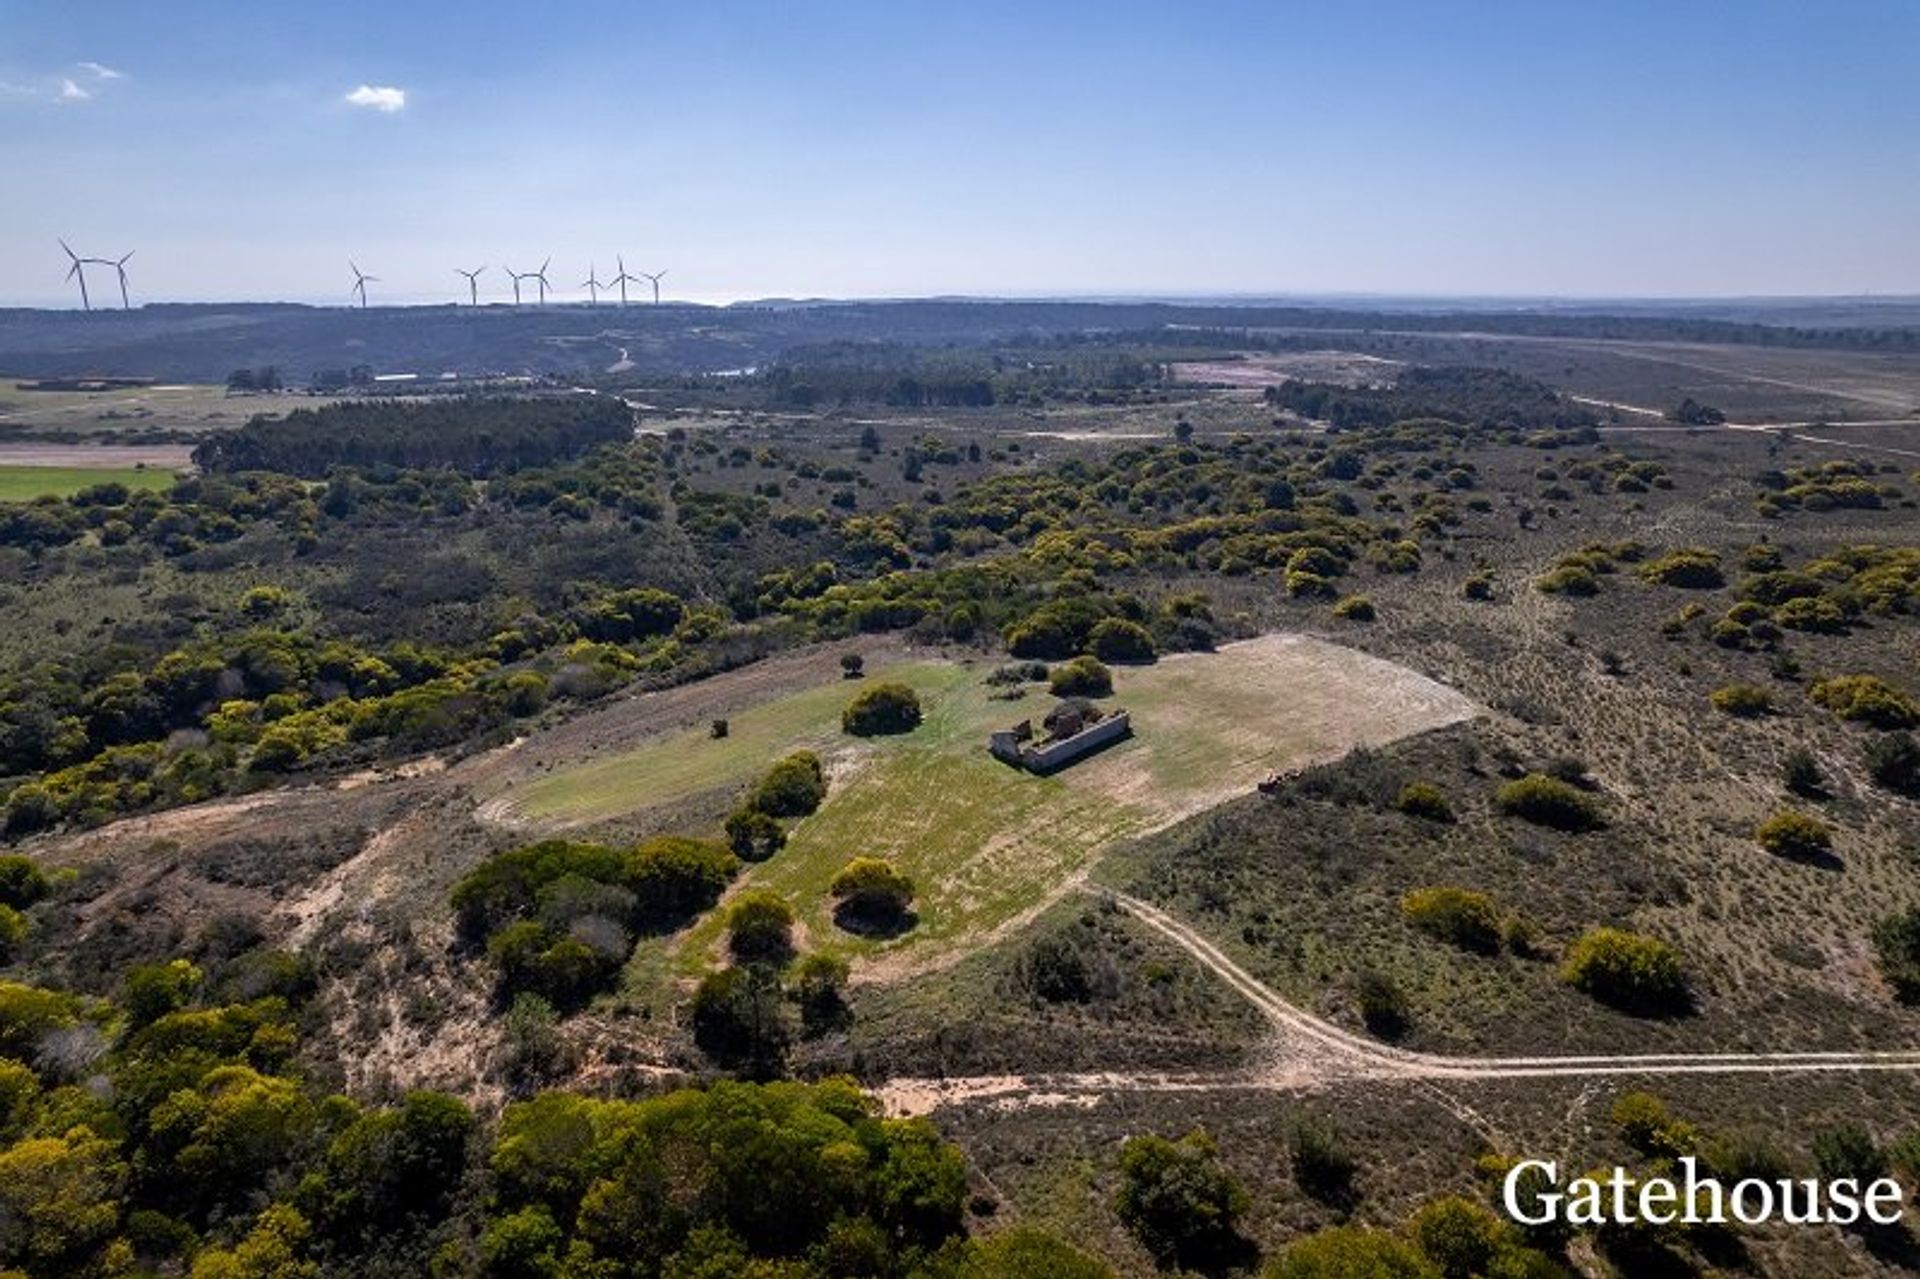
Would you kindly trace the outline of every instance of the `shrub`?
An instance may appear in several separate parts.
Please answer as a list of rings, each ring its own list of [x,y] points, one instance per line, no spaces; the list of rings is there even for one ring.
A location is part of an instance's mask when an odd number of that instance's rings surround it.
[[[1795,860],[1819,860],[1831,854],[1832,834],[1827,824],[1796,810],[1781,810],[1757,825],[1752,837],[1769,853]]]
[[[1162,1267],[1216,1272],[1243,1248],[1236,1225],[1251,1203],[1247,1190],[1219,1162],[1214,1142],[1204,1131],[1195,1130],[1175,1142],[1152,1134],[1131,1138],[1123,1146],[1120,1159],[1121,1182],[1114,1204],[1117,1217]]]
[[[800,1010],[803,1029],[810,1035],[822,1034],[845,1026],[850,1016],[844,993],[849,974],[849,967],[846,961],[835,956],[815,953],[802,958],[793,975],[792,995]]]
[[[1920,746],[1909,733],[1901,732],[1881,736],[1869,743],[1865,750],[1864,761],[1875,784],[1893,793],[1909,796],[1920,796]]]
[[[1157,655],[1156,645],[1150,632],[1140,624],[1121,618],[1108,618],[1097,624],[1090,633],[1089,646],[1093,656],[1108,663],[1146,663],[1154,661]]]
[[[1771,695],[1765,688],[1747,684],[1732,684],[1715,689],[1709,695],[1710,702],[1716,709],[1733,716],[1744,718],[1754,718],[1767,714],[1771,708]]]
[[[1051,692],[1060,697],[1102,697],[1111,695],[1113,688],[1111,671],[1095,657],[1081,656],[1054,668],[1049,678]]]
[[[1288,571],[1284,580],[1286,592],[1291,598],[1332,598],[1338,593],[1331,581],[1321,575],[1302,571]]]
[[[1501,787],[1496,794],[1496,803],[1503,811],[1535,824],[1570,832],[1578,832],[1597,828],[1603,824],[1596,806],[1587,794],[1567,781],[1540,773],[1531,773]]]
[[[721,1064],[740,1070],[752,1078],[773,1078],[781,1074],[790,1037],[777,976],[761,968],[730,968],[707,975],[697,987],[690,1011],[695,1044]]]
[[[1871,936],[1878,958],[1881,972],[1902,1002],[1920,1004],[1920,907],[1912,907],[1900,913],[1884,918],[1874,926]]]
[[[817,755],[810,751],[799,751],[776,762],[746,801],[746,806],[776,818],[791,818],[807,816],[816,811],[827,791],[823,767]]]
[[[1494,584],[1492,578],[1483,574],[1477,574],[1466,579],[1461,588],[1462,596],[1465,600],[1483,602],[1492,600],[1494,596]]]
[[[863,736],[906,733],[918,726],[922,718],[922,710],[917,696],[909,686],[899,683],[883,683],[865,690],[842,712],[842,730],[854,735]]]
[[[1420,930],[1463,949],[1490,954],[1498,951],[1501,939],[1500,913],[1493,899],[1485,894],[1452,886],[1436,886],[1411,890],[1400,899],[1400,910],[1403,918]]]
[[[915,892],[911,879],[899,872],[886,859],[859,857],[852,860],[831,882],[829,892],[837,903],[836,913],[844,923],[859,927],[891,928],[905,920]]]
[[[864,659],[860,654],[854,653],[842,654],[839,663],[845,679],[857,679],[862,678],[864,671]]]
[[[16,854],[0,855],[0,904],[20,909],[32,906],[45,896],[49,890],[49,881],[36,862],[24,855]]]
[[[1674,551],[1641,565],[1637,571],[1643,581],[1687,589],[1716,589],[1726,584],[1719,556],[1713,552],[1697,548],[1688,548]]]
[[[1334,1129],[1320,1122],[1303,1121],[1295,1126],[1290,1136],[1289,1161],[1294,1181],[1304,1193],[1324,1203],[1339,1205],[1351,1198],[1353,1181],[1358,1165]]]
[[[1562,971],[1563,980],[1596,999],[1630,1012],[1656,1015],[1685,1011],[1690,1003],[1683,966],[1678,952],[1663,940],[1605,927],[1588,930],[1570,947]]]
[[[1489,1274],[1522,1274],[1520,1268],[1494,1270],[1494,1264],[1511,1246],[1508,1239],[1512,1231],[1487,1207],[1458,1196],[1449,1196],[1427,1203],[1414,1215],[1410,1230],[1422,1253],[1437,1266],[1442,1279],[1470,1279]]]
[[[1376,616],[1375,608],[1369,597],[1362,595],[1349,595],[1338,600],[1332,609],[1335,616],[1347,620],[1366,622],[1374,620]]]
[[[625,883],[638,900],[638,924],[656,929],[679,927],[715,903],[738,868],[738,861],[726,847],[709,841],[675,836],[660,836],[642,843],[629,857]]]
[[[1434,784],[1422,781],[1407,783],[1400,791],[1395,801],[1395,806],[1399,811],[1408,815],[1436,822],[1449,823],[1454,820],[1454,812],[1445,794]]]
[[[730,952],[739,962],[784,965],[793,955],[792,932],[795,916],[784,900],[766,889],[742,893],[727,912],[727,922]]]
[[[1808,693],[1813,701],[1830,709],[1843,720],[1862,722],[1878,728],[1890,730],[1909,729],[1920,723],[1920,708],[1907,695],[1876,676],[1864,674],[1832,677],[1815,681]]]
[[[1817,797],[1824,793],[1824,780],[1817,761],[1811,752],[1802,746],[1790,749],[1782,763],[1783,782],[1791,793],[1807,797]]]
[[[724,826],[728,844],[734,854],[744,860],[757,862],[765,860],[782,849],[786,841],[785,831],[777,820],[759,809],[742,806],[729,815]]]
[[[1363,1022],[1369,1031],[1383,1038],[1394,1039],[1405,1032],[1409,1018],[1409,1008],[1404,994],[1389,975],[1368,967],[1355,976],[1355,997]]]
[[[1816,1164],[1821,1175],[1829,1181],[1850,1178],[1863,1186],[1888,1175],[1888,1160],[1866,1129],[1857,1124],[1850,1123],[1816,1133],[1812,1144]]]
[[[1591,597],[1599,592],[1599,582],[1597,576],[1588,568],[1578,565],[1567,565],[1555,569],[1536,579],[1535,586],[1539,592],[1551,594],[1561,594],[1577,597]]]

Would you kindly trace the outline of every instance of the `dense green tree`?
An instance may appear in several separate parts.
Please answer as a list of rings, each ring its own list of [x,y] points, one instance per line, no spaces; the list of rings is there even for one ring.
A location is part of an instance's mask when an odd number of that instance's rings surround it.
[[[1251,1204],[1244,1186],[1220,1163],[1214,1142],[1204,1131],[1196,1130],[1173,1142],[1150,1134],[1129,1139],[1122,1149],[1120,1163],[1121,1183],[1114,1202],[1121,1221],[1162,1266],[1212,1271],[1241,1257],[1247,1248],[1238,1231],[1239,1220]]]

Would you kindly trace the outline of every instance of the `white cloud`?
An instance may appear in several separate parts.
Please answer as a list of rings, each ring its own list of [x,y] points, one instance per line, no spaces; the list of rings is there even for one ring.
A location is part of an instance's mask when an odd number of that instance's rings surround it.
[[[79,68],[95,78],[103,80],[118,80],[126,78],[125,73],[94,61],[82,61],[76,64]]]
[[[386,86],[375,86],[363,84],[345,96],[345,101],[355,106],[368,108],[384,113],[394,113],[402,110],[406,104],[406,91],[398,87]]]
[[[69,78],[63,78],[60,82],[60,87],[56,96],[59,101],[71,103],[88,101],[92,98],[92,94],[78,85],[75,81]]]

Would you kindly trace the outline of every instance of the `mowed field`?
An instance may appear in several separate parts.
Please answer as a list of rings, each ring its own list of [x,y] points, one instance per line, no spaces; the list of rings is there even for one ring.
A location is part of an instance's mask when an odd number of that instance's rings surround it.
[[[329,397],[289,392],[262,394],[231,395],[221,385],[185,384],[118,387],[102,390],[26,390],[15,379],[0,380],[0,439],[29,437],[54,431],[66,436],[161,430],[199,433],[233,428],[260,414],[279,416],[298,408],[317,408],[333,401]]]
[[[762,887],[782,894],[802,921],[804,947],[845,953],[868,980],[934,967],[1032,916],[1083,880],[1105,847],[1153,831],[1250,789],[1270,771],[1311,763],[1467,718],[1475,709],[1466,697],[1398,665],[1305,636],[1275,635],[1116,671],[1116,695],[1105,705],[1131,712],[1135,736],[1052,777],[1035,777],[997,762],[984,749],[989,730],[1043,715],[1052,698],[1037,684],[1017,701],[996,700],[987,662],[904,661],[870,669],[865,681],[828,682],[733,714],[724,740],[695,727],[663,735],[621,753],[509,785],[486,805],[491,814],[531,833],[548,833],[675,805],[697,795],[744,790],[779,756],[804,747],[821,753],[830,774],[830,794],[818,813],[791,826],[788,846],[765,863],[749,866],[734,888]],[[827,885],[856,854],[888,857],[918,886],[915,927],[896,939],[859,939],[832,924]],[[927,715],[917,731],[896,737],[860,741],[840,732],[839,713],[861,686],[894,679],[915,687]],[[631,976],[638,987],[696,972],[719,958],[723,912],[714,912],[685,934],[640,945]]]
[[[162,468],[21,465],[0,461],[0,502],[30,501],[42,497],[65,497],[96,484],[119,482],[131,489],[163,491],[171,487],[176,475],[170,470]]]

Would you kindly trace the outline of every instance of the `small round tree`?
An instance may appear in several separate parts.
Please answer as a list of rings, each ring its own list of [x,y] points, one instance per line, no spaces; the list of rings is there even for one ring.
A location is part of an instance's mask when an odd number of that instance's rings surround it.
[[[784,965],[793,957],[792,929],[794,922],[793,912],[782,898],[768,890],[754,890],[742,894],[729,909],[727,919],[730,952],[739,962]]]
[[[882,683],[866,689],[842,712],[842,730],[854,735],[863,736],[895,734],[908,732],[918,726],[922,718],[922,710],[917,696],[909,686],[899,683]]]
[[[1113,690],[1112,674],[1108,667],[1093,656],[1081,656],[1055,667],[1049,676],[1051,691],[1058,697],[1102,697],[1110,695]]]
[[[1151,632],[1138,623],[1121,618],[1107,618],[1095,625],[1089,635],[1089,646],[1094,656],[1104,662],[1119,663],[1144,663],[1154,661],[1158,653]]]
[[[898,871],[885,859],[857,856],[831,882],[829,890],[836,903],[836,919],[851,931],[892,931],[907,923],[915,892],[912,880]]]

